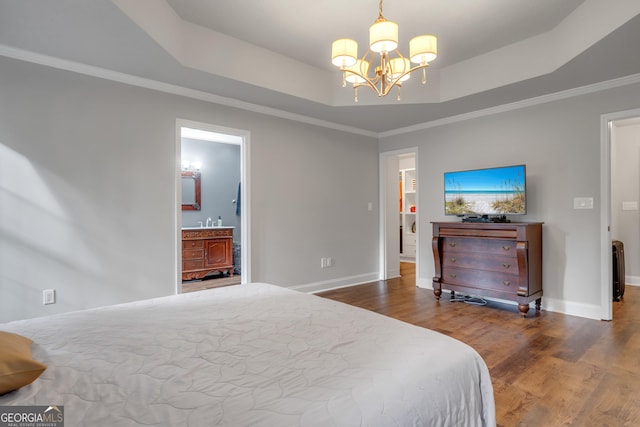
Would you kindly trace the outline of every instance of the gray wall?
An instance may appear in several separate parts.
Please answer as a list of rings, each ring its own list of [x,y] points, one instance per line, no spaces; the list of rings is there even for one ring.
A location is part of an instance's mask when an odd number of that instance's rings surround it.
[[[304,124],[1,57],[0,73],[0,322],[173,294],[177,285],[178,212],[176,198],[176,118],[250,131],[252,279],[289,287],[318,288],[373,279],[377,271],[377,245],[378,147],[375,139]],[[57,304],[44,306],[41,298],[43,289],[57,290]],[[320,269],[320,258],[330,256],[336,260],[334,268]],[[374,211],[367,211],[367,202],[374,202]]]
[[[612,238],[624,242],[626,279],[628,284],[635,284],[640,285],[640,210],[636,209],[623,209],[623,202],[633,202],[640,205],[640,124],[633,125],[613,125],[612,130],[612,164],[616,166],[612,168],[612,203],[611,207],[612,225]]]
[[[198,220],[206,224],[207,218],[212,218],[215,222],[221,215],[224,226],[234,226],[234,243],[241,243],[241,225],[240,216],[236,214],[236,202],[241,169],[240,146],[232,144],[182,138],[181,154],[183,159],[197,159],[202,162],[201,173],[201,211],[182,211],[182,227],[199,226]]]
[[[430,247],[431,237],[430,221],[452,221],[442,213],[443,172],[448,171],[525,163],[527,167],[528,214],[520,219],[527,221],[544,221],[543,265],[544,289],[543,305],[553,310],[589,316],[600,316],[600,220],[600,119],[602,114],[633,109],[640,107],[640,83],[500,113],[380,139],[381,152],[419,146],[418,166],[419,176],[420,223],[418,229],[420,233],[420,275],[417,279],[420,286],[430,287],[434,269]],[[594,210],[573,210],[573,197],[594,197]]]

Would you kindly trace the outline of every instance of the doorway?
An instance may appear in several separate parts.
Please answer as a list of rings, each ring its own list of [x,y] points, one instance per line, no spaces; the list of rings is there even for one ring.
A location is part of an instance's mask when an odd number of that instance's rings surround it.
[[[613,283],[612,240],[628,240],[625,249],[625,259],[635,262],[640,252],[640,222],[637,218],[639,212],[637,196],[640,183],[639,178],[632,183],[620,179],[621,169],[629,170],[637,176],[640,162],[637,145],[640,137],[640,109],[601,115],[601,192],[603,201],[601,211],[601,319],[606,320],[613,320]],[[630,152],[624,153],[625,149],[622,136],[629,130],[637,133],[629,140],[635,140],[636,147],[631,148]],[[632,166],[618,164],[621,156],[630,157],[633,162]],[[632,185],[632,188],[621,185],[622,181]],[[631,264],[632,269],[626,272],[633,271],[638,268],[635,264]]]
[[[247,282],[251,280],[250,264],[249,193],[250,187],[248,162],[249,132],[210,124],[178,119],[176,127],[176,220],[177,242],[176,247],[177,293]],[[200,239],[199,233],[205,233],[208,240],[187,242],[198,247],[190,252],[183,252],[183,237],[185,232],[189,234],[186,239]],[[202,254],[196,253],[199,246],[203,246]],[[194,185],[193,177],[197,177],[197,185]],[[194,197],[193,192],[197,192],[199,197]],[[196,204],[192,199],[199,199]],[[210,233],[216,234],[212,239]]]
[[[402,276],[401,262],[410,262],[415,264],[415,277],[419,277],[420,268],[419,257],[419,237],[418,226],[419,222],[418,183],[418,147],[413,147],[406,149],[390,152],[380,153],[379,167],[380,171],[380,223],[379,262],[380,268],[379,279],[384,280]]]

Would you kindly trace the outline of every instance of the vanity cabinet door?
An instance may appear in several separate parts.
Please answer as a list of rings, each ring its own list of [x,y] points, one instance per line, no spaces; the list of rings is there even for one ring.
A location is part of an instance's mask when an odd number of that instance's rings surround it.
[[[222,238],[220,239],[211,239],[205,241],[205,268],[210,268],[227,267],[232,265],[232,240],[228,238]]]

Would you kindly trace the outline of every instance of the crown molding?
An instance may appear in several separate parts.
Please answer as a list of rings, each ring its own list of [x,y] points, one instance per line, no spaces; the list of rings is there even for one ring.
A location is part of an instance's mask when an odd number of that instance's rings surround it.
[[[640,82],[640,73],[623,77],[580,87],[540,96],[497,106],[448,117],[432,121],[384,132],[378,133],[379,138],[399,135],[435,127],[459,122],[515,110],[546,103],[606,90],[633,84]]]
[[[154,90],[271,116],[340,131],[379,139],[394,136],[496,114],[601,91],[638,83],[640,82],[640,73],[550,94],[448,117],[419,124],[379,133],[268,107],[242,101],[176,85],[161,82],[111,70],[41,54],[0,44],[0,56],[3,56],[77,73],[130,85]]]
[[[378,133],[350,126],[340,124],[264,106],[242,101],[176,85],[165,83],[120,72],[84,64],[20,49],[0,44],[0,55],[37,64],[121,83],[208,102],[262,114],[332,129],[345,132],[374,138],[378,138]]]

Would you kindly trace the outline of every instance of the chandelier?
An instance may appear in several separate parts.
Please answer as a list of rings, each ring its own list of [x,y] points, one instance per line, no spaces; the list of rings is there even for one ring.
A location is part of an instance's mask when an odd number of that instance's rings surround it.
[[[402,83],[408,79],[413,71],[422,69],[422,84],[426,84],[426,69],[431,61],[437,57],[437,38],[433,35],[419,35],[410,40],[409,48],[410,52],[409,58],[402,55],[397,48],[398,44],[398,24],[385,19],[382,14],[382,0],[379,1],[379,16],[369,29],[369,48],[362,58],[358,58],[358,46],[355,40],[344,38],[335,40],[332,45],[332,63],[343,72],[342,86],[346,87],[347,82],[353,84],[355,94],[354,99],[358,103],[358,87],[367,86],[376,92],[379,97],[386,96],[394,86],[399,88],[397,97],[400,101],[400,90]],[[411,63],[417,64],[412,68]]]

